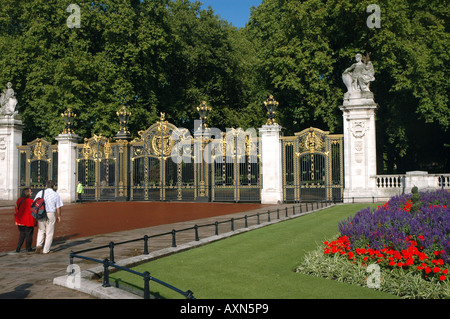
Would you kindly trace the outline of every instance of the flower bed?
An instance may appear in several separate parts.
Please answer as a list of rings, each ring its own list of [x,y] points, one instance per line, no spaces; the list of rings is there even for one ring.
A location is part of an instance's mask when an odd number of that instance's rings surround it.
[[[430,193],[415,193],[403,196],[396,196],[385,204],[372,211],[368,208],[360,211],[353,217],[339,224],[340,238],[336,241],[325,243],[325,254],[339,253],[354,261],[360,261],[364,263],[375,262],[385,267],[401,267],[421,271],[426,279],[436,275],[441,281],[448,279],[450,256],[450,193],[445,191],[439,191]],[[410,208],[417,206],[415,212]]]
[[[379,266],[385,278],[399,278],[407,274],[410,281],[414,281],[416,287],[432,287],[443,284],[437,298],[449,298],[450,276],[450,193],[445,191],[420,193],[415,188],[412,194],[393,197],[385,204],[374,209],[367,208],[360,211],[353,217],[339,223],[339,234],[336,240],[325,242],[321,249],[321,256],[317,252],[298,268],[297,271],[311,274],[315,271],[326,277],[337,278],[336,274],[328,275],[324,269],[318,269],[326,266],[328,270],[339,268],[333,266],[337,261],[342,268],[342,261],[359,269],[367,269],[369,265],[375,264]],[[391,288],[399,283],[390,282],[387,290],[400,296],[406,295],[405,289],[411,290],[411,286],[404,289]],[[427,286],[417,282],[417,277]],[[438,291],[434,288],[426,288],[430,291]],[[358,282],[355,278],[348,282]],[[424,293],[421,298],[428,295]]]

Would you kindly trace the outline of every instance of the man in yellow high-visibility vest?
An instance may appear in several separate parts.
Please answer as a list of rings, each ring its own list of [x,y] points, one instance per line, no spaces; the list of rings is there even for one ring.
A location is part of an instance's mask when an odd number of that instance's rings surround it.
[[[77,186],[78,201],[81,202],[82,200],[82,195],[84,192],[83,184],[80,181]]]

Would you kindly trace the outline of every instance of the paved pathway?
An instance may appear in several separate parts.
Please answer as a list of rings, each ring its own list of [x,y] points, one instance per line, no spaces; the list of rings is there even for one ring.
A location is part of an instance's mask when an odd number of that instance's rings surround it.
[[[69,251],[77,251],[108,244],[112,242],[120,242],[172,231],[174,229],[178,230],[192,227],[196,224],[204,225],[222,221],[254,214],[261,212],[260,222],[268,221],[267,210],[275,211],[280,208],[280,217],[285,217],[285,207],[289,208],[289,215],[292,215],[292,205],[278,205],[244,212],[180,222],[131,230],[91,236],[82,238],[69,239],[55,243],[52,247],[54,253],[46,255],[24,252],[17,253],[9,251],[0,253],[0,299],[91,299],[93,296],[53,284],[53,279],[65,275],[69,262]],[[115,246],[115,261],[135,256],[141,255],[143,250],[143,242]],[[152,239],[149,245],[150,253],[165,248],[171,247],[172,239],[170,235]],[[194,230],[177,233],[177,245],[195,241]],[[213,235],[215,231],[215,227],[201,227],[199,231],[200,240]],[[109,249],[88,253],[86,255],[92,254],[93,258],[101,259],[109,258]],[[98,265],[79,260],[75,262],[85,271]],[[231,231],[231,223],[222,223],[219,228],[219,234]],[[235,222],[235,229],[244,228],[244,219]],[[248,226],[257,224],[257,217],[248,218]],[[272,220],[276,219],[277,213],[275,212],[270,214]],[[299,209],[297,205],[297,214]]]

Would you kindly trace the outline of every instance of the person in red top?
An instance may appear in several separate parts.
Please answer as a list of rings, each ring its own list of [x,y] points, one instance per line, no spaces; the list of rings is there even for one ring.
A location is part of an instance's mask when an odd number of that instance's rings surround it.
[[[17,200],[15,208],[15,222],[18,227],[19,231],[19,238],[16,250],[16,252],[20,252],[23,242],[25,241],[27,251],[30,252],[32,251],[32,244],[34,228],[36,224],[35,218],[31,215],[31,204],[34,202],[31,198],[32,194],[32,190],[30,188],[26,188],[21,192],[21,197]]]

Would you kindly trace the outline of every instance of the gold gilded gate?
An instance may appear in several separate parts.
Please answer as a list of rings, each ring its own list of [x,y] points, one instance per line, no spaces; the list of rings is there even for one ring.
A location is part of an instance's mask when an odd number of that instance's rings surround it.
[[[221,138],[211,142],[217,145],[210,148],[212,150],[211,177],[211,201],[228,201],[241,202],[246,201],[257,202],[261,200],[261,193],[262,181],[259,151],[260,141],[255,131],[250,130],[244,131],[240,129],[229,129]]]
[[[146,130],[138,132],[140,137],[133,140],[130,144],[130,153],[131,157],[130,174],[131,178],[130,185],[130,200],[155,200],[159,201],[172,200],[195,200],[197,197],[197,167],[194,162],[194,153],[193,140],[187,130],[177,129],[177,127],[165,120],[165,114],[161,113],[160,121],[156,123]]]
[[[140,136],[129,142],[126,128],[128,112],[123,107],[122,112],[118,112],[122,129],[116,136],[114,143],[107,138],[97,135],[77,145],[77,182],[81,182],[84,187],[83,200],[174,201],[260,201],[261,186],[261,166],[259,152],[259,139],[255,130],[230,129],[225,134],[204,124],[196,128],[193,135],[186,129],[176,127],[165,119],[165,114],[161,113],[161,119],[144,131],[137,132]]]
[[[187,129],[178,128],[166,121],[163,112],[160,120],[145,131],[138,132],[140,137],[133,140],[130,144],[130,200],[181,201],[259,201],[261,188],[260,163],[258,152],[259,141],[255,134],[250,134],[239,129],[233,130],[223,134],[209,128],[202,127],[195,131],[193,137]],[[223,136],[214,136],[213,131],[217,135]]]
[[[57,181],[58,165],[58,145],[52,145],[47,141],[38,138],[26,145],[18,147],[19,153],[19,192],[26,187],[30,187],[35,195],[38,191],[45,187],[47,180],[52,180]]]
[[[343,135],[329,135],[329,133],[315,128],[309,128],[295,134],[295,136],[281,137],[282,143],[283,189],[285,201],[289,202],[312,201],[341,201],[343,197]]]
[[[113,143],[106,137],[94,135],[95,136],[89,139],[85,138],[84,144],[78,144],[76,148],[77,160],[77,182],[82,182],[84,189],[83,200],[125,200],[127,197],[127,178],[128,172],[127,157],[127,146],[128,142],[124,140],[119,140]]]

